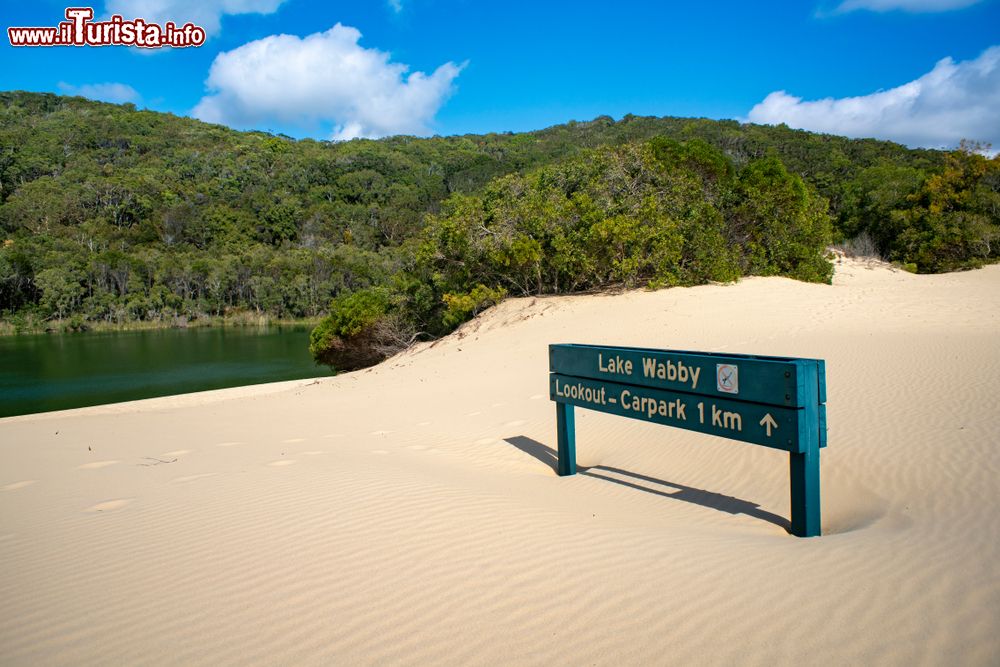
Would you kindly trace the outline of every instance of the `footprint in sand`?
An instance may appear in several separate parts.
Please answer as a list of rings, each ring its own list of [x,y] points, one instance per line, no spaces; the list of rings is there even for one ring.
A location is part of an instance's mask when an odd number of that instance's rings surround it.
[[[290,459],[282,459],[275,461],[271,462],[267,465],[274,467],[279,467],[291,465],[296,463],[296,460]]]
[[[284,444],[292,444],[302,442],[306,441],[305,440],[304,438],[289,438],[291,439],[287,439],[280,441]]]
[[[100,512],[118,510],[130,504],[134,499],[129,498],[124,499],[115,499],[98,503],[86,509],[87,512]]]
[[[161,454],[162,457],[166,458],[173,457],[177,457],[191,453],[192,453],[192,450],[184,449],[180,449],[182,450],[177,450]]]
[[[184,476],[176,478],[172,481],[176,483],[185,483],[217,475],[217,473],[211,472],[209,473],[203,473]]]
[[[237,441],[233,441],[231,442],[226,442],[218,443],[214,446],[221,447],[230,447],[242,445],[244,443]]]
[[[99,461],[83,464],[77,467],[78,469],[85,470],[98,469],[114,465],[120,462],[119,460],[108,460],[104,461]]]
[[[37,482],[35,480],[24,480],[8,484],[2,487],[2,491],[12,491],[27,487]]]

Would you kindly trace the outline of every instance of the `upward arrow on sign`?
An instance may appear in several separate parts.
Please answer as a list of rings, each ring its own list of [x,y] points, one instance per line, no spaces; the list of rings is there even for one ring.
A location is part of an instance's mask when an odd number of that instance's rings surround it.
[[[766,413],[759,423],[761,426],[765,426],[766,430],[767,436],[770,437],[772,433],[772,429],[777,429],[778,425],[770,413]]]

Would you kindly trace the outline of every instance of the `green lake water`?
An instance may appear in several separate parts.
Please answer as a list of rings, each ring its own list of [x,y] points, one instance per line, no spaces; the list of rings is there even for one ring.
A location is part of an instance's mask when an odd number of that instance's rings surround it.
[[[210,328],[0,337],[0,417],[95,405],[237,386],[329,375],[328,368],[315,365],[308,352],[309,329],[304,327],[272,327],[268,328]]]

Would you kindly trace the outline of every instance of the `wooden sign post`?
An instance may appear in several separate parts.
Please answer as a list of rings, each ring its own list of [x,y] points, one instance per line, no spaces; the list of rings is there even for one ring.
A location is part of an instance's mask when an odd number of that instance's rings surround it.
[[[550,398],[556,402],[558,435],[558,474],[564,476],[576,473],[574,406],[676,427],[788,451],[790,456],[791,533],[801,537],[820,536],[819,449],[826,446],[826,413],[825,364],[824,360],[568,344],[550,344]]]

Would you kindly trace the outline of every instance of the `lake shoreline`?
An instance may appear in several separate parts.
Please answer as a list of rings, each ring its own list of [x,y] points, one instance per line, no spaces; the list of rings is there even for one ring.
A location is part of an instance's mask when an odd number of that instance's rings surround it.
[[[136,413],[148,413],[173,409],[204,406],[237,399],[250,399],[301,388],[331,380],[335,376],[318,376],[287,380],[282,380],[195,391],[108,403],[6,416],[0,416],[0,426],[26,422],[94,417],[105,415]]]
[[[190,320],[185,318],[167,318],[155,320],[134,320],[123,322],[89,321],[84,320],[81,325],[77,319],[69,318],[45,321],[32,320],[22,327],[8,320],[0,320],[0,336],[76,334],[85,333],[141,331],[179,329],[212,328],[288,327],[307,326],[311,328],[318,324],[322,316],[299,318],[275,318],[265,314],[241,313],[236,315],[224,316],[208,316]]]
[[[188,329],[164,328],[127,331],[96,331],[72,335],[27,335],[0,337],[0,416],[22,415],[240,386],[313,377],[328,374],[328,369],[316,365],[308,351],[310,331],[308,326],[272,326],[265,327],[237,326],[197,327]]]

